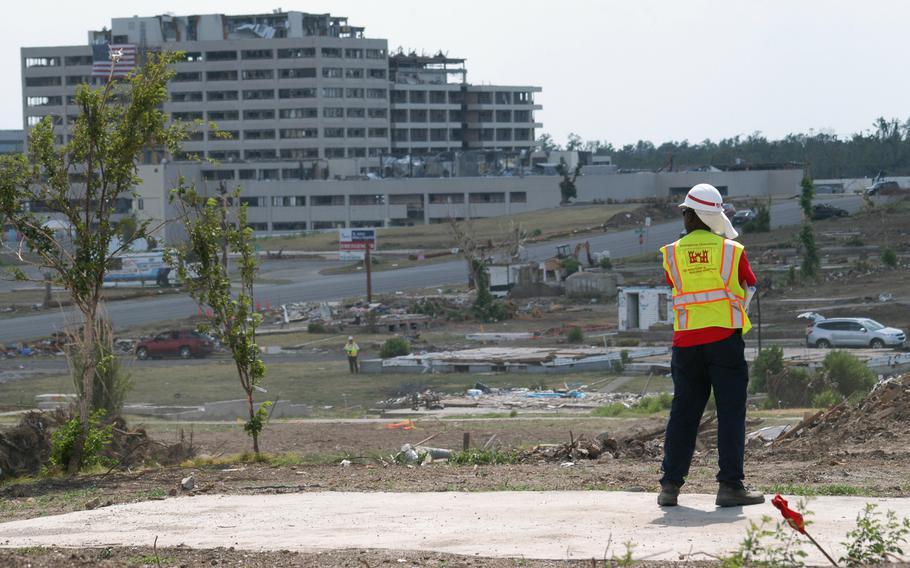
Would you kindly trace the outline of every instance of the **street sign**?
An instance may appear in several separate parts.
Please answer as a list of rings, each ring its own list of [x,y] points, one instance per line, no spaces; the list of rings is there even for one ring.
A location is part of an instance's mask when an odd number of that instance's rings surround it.
[[[646,216],[644,222],[645,227],[650,227],[651,225],[651,218],[650,216]]]
[[[359,228],[355,229],[339,229],[339,260],[364,260],[364,251],[368,246],[371,251],[375,251],[377,246],[377,230],[374,228]]]

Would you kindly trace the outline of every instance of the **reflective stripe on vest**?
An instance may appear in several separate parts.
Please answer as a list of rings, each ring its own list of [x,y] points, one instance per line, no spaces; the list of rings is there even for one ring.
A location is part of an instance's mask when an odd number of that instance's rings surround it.
[[[676,258],[676,251],[677,247],[676,243],[667,246],[666,258],[671,270],[670,275],[676,289],[680,294],[683,291],[682,284]]]

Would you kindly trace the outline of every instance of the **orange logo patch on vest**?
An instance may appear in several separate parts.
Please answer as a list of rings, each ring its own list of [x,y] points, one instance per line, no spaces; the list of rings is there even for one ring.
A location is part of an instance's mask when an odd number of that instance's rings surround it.
[[[709,264],[709,250],[704,248],[701,252],[693,251],[688,251],[689,264]]]

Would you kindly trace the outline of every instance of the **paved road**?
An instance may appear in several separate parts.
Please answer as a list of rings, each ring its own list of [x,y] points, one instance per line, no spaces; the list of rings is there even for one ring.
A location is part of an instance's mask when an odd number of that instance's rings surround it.
[[[626,542],[634,542],[633,558],[674,561],[696,552],[718,556],[731,553],[744,538],[750,520],[760,525],[762,516],[781,518],[770,503],[742,508],[716,509],[713,495],[682,494],[679,507],[659,509],[654,493],[584,491],[568,492],[551,491],[478,493],[474,492],[418,493],[380,493],[309,492],[280,495],[202,495],[123,505],[0,524],[0,547],[61,546],[65,547],[150,546],[157,536],[158,547],[188,546],[192,548],[234,547],[249,550],[292,550],[307,552],[335,549],[376,549],[426,551],[476,556],[546,559],[602,559],[609,540],[609,555],[623,556]],[[811,501],[812,536],[836,558],[844,552],[841,544],[866,502],[877,503],[880,511],[894,510],[899,518],[910,515],[910,499],[891,498],[817,497]],[[804,560],[810,565],[825,565],[825,559],[806,539],[797,537],[795,544],[809,554]],[[692,559],[709,560],[704,555]]]
[[[311,301],[334,300],[365,294],[364,274],[353,274],[322,276],[311,264],[297,272],[297,281],[291,284],[257,286],[257,299],[262,303],[280,304],[295,301]],[[466,281],[466,266],[461,260],[397,270],[378,272],[373,274],[373,288],[375,293],[384,293],[413,288],[439,287]],[[197,306],[189,297],[170,296],[159,299],[113,302],[107,305],[109,312],[117,329],[163,321],[181,319],[196,313]],[[589,240],[593,251],[609,250],[614,259],[657,250],[663,244],[675,240],[682,229],[681,220],[651,226],[644,246],[638,245],[638,236],[633,230],[582,237]],[[42,314],[3,321],[0,327],[0,344],[48,335],[63,324],[64,314],[60,312],[49,312]],[[771,213],[772,222],[776,227],[800,223],[799,203],[793,199],[773,205]],[[831,202],[853,213],[863,207],[860,196],[850,195],[816,200],[819,202]],[[540,260],[553,256],[555,243],[551,242],[528,247],[529,259]],[[282,276],[288,278],[287,269]]]

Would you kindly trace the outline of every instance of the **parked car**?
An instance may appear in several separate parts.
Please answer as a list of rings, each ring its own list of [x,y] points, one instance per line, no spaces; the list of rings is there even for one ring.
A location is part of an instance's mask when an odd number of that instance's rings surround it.
[[[171,356],[178,356],[184,359],[206,356],[212,353],[214,349],[214,343],[210,337],[191,330],[171,330],[159,334],[150,339],[146,339],[137,343],[135,352],[138,359],[143,360],[150,358],[155,358]]]
[[[731,222],[733,226],[740,226],[745,224],[750,221],[754,220],[757,216],[756,212],[752,209],[738,210],[732,217]]]
[[[868,195],[875,195],[881,192],[885,192],[895,190],[899,190],[900,188],[899,184],[895,181],[886,181],[882,180],[876,182],[871,186],[865,189],[865,193]]]
[[[731,203],[723,203],[722,205],[724,214],[731,220],[737,211],[736,207]]]
[[[817,204],[812,207],[812,220],[821,220],[836,217],[842,217],[850,215],[846,210],[832,206],[828,204]]]
[[[904,331],[899,329],[888,327],[874,320],[866,318],[820,318],[811,323],[807,329],[806,342],[807,346],[820,348],[843,347],[866,347],[877,348],[902,346],[906,339]]]

